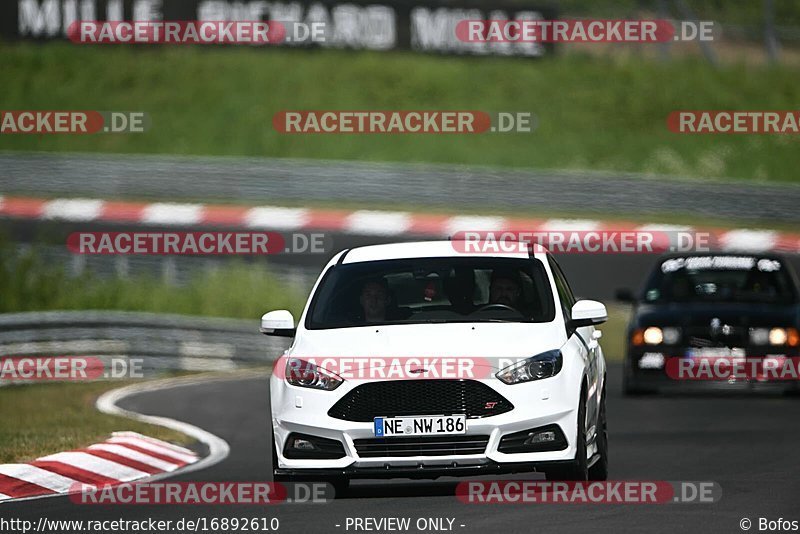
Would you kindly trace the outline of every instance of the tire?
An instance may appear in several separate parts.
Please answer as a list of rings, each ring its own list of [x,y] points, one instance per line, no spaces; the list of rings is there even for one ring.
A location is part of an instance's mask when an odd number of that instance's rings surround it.
[[[588,474],[588,479],[594,481],[604,481],[608,479],[608,442],[607,427],[606,404],[606,391],[605,382],[601,396],[601,403],[599,409],[598,420],[596,428],[596,439],[598,459],[589,469]]]
[[[577,448],[575,457],[572,461],[556,464],[551,467],[544,468],[546,480],[573,481],[587,481],[589,476],[586,443],[586,388],[582,385],[577,418],[577,423],[576,442]]]

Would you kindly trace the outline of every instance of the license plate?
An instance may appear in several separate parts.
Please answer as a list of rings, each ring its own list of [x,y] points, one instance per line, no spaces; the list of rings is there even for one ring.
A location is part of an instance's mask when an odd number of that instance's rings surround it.
[[[687,349],[686,356],[692,358],[736,358],[745,357],[745,350],[741,348],[715,347],[706,347],[702,348],[691,348]]]
[[[466,434],[466,415],[453,415],[451,416],[416,416],[394,417],[375,417],[374,422],[374,433],[376,437],[409,436],[441,435],[446,434]]]

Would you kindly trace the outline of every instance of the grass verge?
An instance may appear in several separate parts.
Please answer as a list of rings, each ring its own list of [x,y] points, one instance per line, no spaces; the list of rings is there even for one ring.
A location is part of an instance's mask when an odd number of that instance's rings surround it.
[[[129,430],[174,443],[186,445],[192,441],[190,437],[172,430],[119,417],[103,414],[95,409],[94,404],[97,397],[106,391],[129,384],[131,382],[93,382],[89,383],[48,383],[13,385],[0,388],[0,413],[3,423],[0,428],[0,463],[26,462],[47,454],[79,448],[104,440],[114,431]]]
[[[0,149],[260,156],[455,163],[547,169],[587,169],[764,181],[796,181],[798,138],[790,135],[679,135],[668,132],[665,119],[671,111],[683,109],[793,109],[800,96],[795,70],[781,65],[754,67],[736,64],[714,68],[700,58],[677,59],[668,63],[572,54],[541,60],[513,58],[444,57],[404,53],[357,53],[350,51],[180,47],[82,47],[64,43],[34,44],[0,44],[0,69],[4,74],[4,109],[81,109],[147,111],[152,119],[152,129],[145,134],[125,135],[60,136],[4,135],[0,140]],[[288,109],[471,109],[487,111],[531,111],[538,117],[538,129],[532,134],[433,135],[283,135],[271,127],[274,113]]]

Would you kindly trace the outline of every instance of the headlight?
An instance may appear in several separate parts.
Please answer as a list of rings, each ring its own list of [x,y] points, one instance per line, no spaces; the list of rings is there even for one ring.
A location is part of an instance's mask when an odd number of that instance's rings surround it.
[[[750,340],[751,344],[756,345],[766,345],[769,339],[769,330],[766,328],[751,328],[749,331]]]
[[[782,328],[772,328],[769,333],[768,337],[770,345],[783,345],[787,342],[788,336],[786,330]]]
[[[498,372],[495,376],[506,384],[514,384],[542,379],[554,376],[560,372],[563,362],[561,351],[556,349],[539,354],[511,365]]]
[[[329,371],[314,364],[298,358],[291,358],[287,361],[285,373],[287,383],[295,386],[330,391],[335,389],[344,381],[341,377]]]
[[[769,328],[751,328],[749,332],[750,336],[750,342],[755,345],[785,345],[794,346],[798,345],[798,333],[796,329],[792,328]]]
[[[649,327],[643,331],[643,339],[646,344],[656,345],[662,343],[664,339],[663,333],[661,328],[657,327]]]

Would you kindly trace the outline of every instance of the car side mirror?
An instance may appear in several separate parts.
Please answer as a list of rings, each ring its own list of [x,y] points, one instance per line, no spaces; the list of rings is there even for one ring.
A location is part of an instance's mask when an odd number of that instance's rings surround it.
[[[605,306],[600,302],[592,300],[580,300],[575,303],[571,311],[571,317],[569,324],[572,328],[576,328],[601,324],[607,320],[607,311]]]
[[[294,337],[296,334],[296,330],[293,315],[287,310],[276,310],[264,314],[261,318],[260,333],[267,335],[285,337]]]
[[[616,290],[615,295],[615,299],[621,302],[631,303],[635,301],[635,298],[633,293],[630,289],[626,288],[621,288]]]

